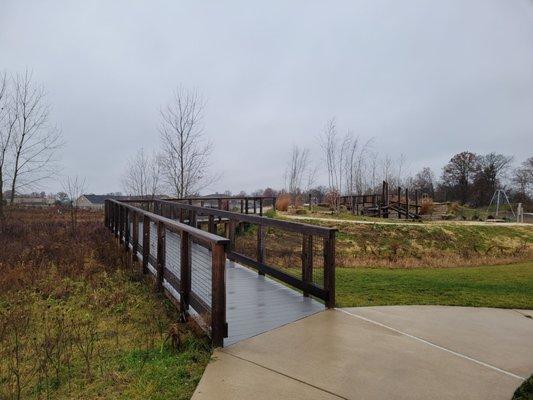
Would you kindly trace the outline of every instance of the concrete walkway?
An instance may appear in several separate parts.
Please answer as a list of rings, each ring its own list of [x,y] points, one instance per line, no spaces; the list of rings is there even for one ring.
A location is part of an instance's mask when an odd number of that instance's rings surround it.
[[[216,351],[192,399],[254,399],[440,399],[509,399],[525,377],[533,373],[533,318],[533,311],[431,306],[396,306],[355,308],[324,311],[279,328]]]

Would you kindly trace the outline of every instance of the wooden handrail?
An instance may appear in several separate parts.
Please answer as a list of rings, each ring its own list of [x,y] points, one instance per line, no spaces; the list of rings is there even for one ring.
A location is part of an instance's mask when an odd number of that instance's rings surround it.
[[[225,272],[226,250],[230,242],[228,239],[142,209],[120,200],[106,199],[105,206],[105,224],[116,235],[127,252],[132,244],[133,259],[137,259],[137,253],[139,237],[138,232],[138,223],[143,222],[142,249],[142,267],[144,274],[149,271],[148,265],[149,261],[155,269],[155,287],[157,291],[163,292],[173,300],[177,301],[173,294],[166,290],[164,286],[165,279],[180,295],[179,300],[180,310],[182,318],[187,318],[189,305],[195,308],[200,318],[205,317],[203,324],[209,326],[212,341],[215,346],[223,346],[224,337],[227,337],[226,308],[226,291]],[[192,261],[190,248],[191,242],[203,244],[211,250],[211,304],[206,304],[191,288]],[[167,230],[180,234],[180,268],[181,274],[178,278],[167,267]],[[155,223],[157,227],[157,259],[150,262],[150,237],[151,223]],[[133,244],[131,240],[130,219],[133,223]],[[209,312],[209,317],[204,316]]]
[[[280,220],[249,214],[243,214],[235,212],[203,207],[163,200],[154,200],[155,203],[176,205],[178,207],[186,210],[193,211],[201,215],[212,215],[223,218],[228,218],[228,219],[271,227],[275,227],[293,232],[308,234],[324,237],[329,237],[332,232],[337,232],[338,228],[323,227],[309,224]]]

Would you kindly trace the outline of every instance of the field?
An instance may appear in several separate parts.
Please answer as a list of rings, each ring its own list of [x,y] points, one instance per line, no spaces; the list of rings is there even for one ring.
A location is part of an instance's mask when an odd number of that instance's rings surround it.
[[[210,344],[191,327],[175,324],[177,318],[168,302],[155,294],[137,269],[126,268],[125,255],[115,244],[111,235],[103,226],[101,214],[81,213],[77,225],[72,225],[69,216],[53,211],[13,211],[6,221],[0,222],[0,346],[0,399],[97,399],[101,398],[146,399],[189,399],[211,355]]]
[[[390,305],[410,305],[414,304],[435,305],[444,305],[533,309],[533,261],[529,262],[505,265],[440,269],[431,268],[403,269],[349,268],[339,268],[336,272],[337,306],[344,307]]]
[[[324,226],[335,226],[339,228],[337,236],[337,266],[347,268],[441,268],[506,264],[533,260],[533,225],[528,226],[511,224],[490,225],[486,223],[464,222],[417,222],[401,220],[387,220],[368,217],[358,217],[345,213],[333,216],[317,215],[304,215],[296,216],[298,221]],[[294,220],[294,216],[280,213],[279,218]]]

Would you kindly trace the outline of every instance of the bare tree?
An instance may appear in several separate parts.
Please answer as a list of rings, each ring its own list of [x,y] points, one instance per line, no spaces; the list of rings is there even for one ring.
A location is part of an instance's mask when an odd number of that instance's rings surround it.
[[[287,190],[294,198],[302,188],[302,182],[304,174],[308,169],[309,157],[309,149],[301,149],[296,145],[294,145],[291,150],[289,159],[285,173],[285,179]]]
[[[52,176],[56,172],[54,156],[62,145],[60,130],[49,124],[50,107],[45,101],[45,92],[42,86],[36,85],[32,79],[32,73],[27,70],[22,74],[17,74],[13,80],[14,90],[14,111],[16,115],[16,122],[12,136],[14,154],[11,189],[11,204],[18,188],[34,186],[39,182]]]
[[[513,175],[512,180],[515,184],[517,188],[517,192],[523,196],[530,196],[533,188],[533,157],[529,157],[528,159],[523,162],[520,166],[513,171]]]
[[[8,152],[12,143],[13,132],[17,121],[17,116],[14,109],[13,98],[13,94],[11,91],[12,86],[7,74],[6,72],[0,73],[0,218],[4,217],[4,184],[7,178],[7,166],[9,153]]]
[[[81,178],[77,176],[68,176],[62,183],[63,190],[67,195],[69,200],[70,206],[71,228],[74,235],[76,233],[78,217],[78,211],[79,207],[78,202],[79,197],[85,192],[86,188],[86,182],[85,178]]]
[[[161,110],[161,122],[160,127],[161,137],[163,141],[161,159],[164,176],[173,193],[179,197],[186,197],[207,187],[216,180],[217,176],[209,174],[209,159],[212,152],[212,144],[205,140],[202,121],[203,117],[204,101],[197,90],[189,90],[180,86],[174,92],[172,101],[168,103],[166,107]]]
[[[125,171],[122,177],[122,185],[124,190],[127,194],[132,195],[154,198],[161,190],[161,163],[158,154],[147,155],[142,147],[133,158],[129,160]]]
[[[320,138],[320,144],[324,153],[328,177],[328,186],[332,196],[336,197],[336,208],[339,209],[340,203],[339,197],[343,191],[343,181],[346,174],[346,161],[349,157],[349,152],[352,141],[351,135],[348,133],[343,138],[339,138],[337,132],[335,119],[331,119],[326,125]]]
[[[362,143],[360,138],[348,133],[347,138],[346,154],[345,159],[346,163],[345,170],[346,192],[350,194],[359,194],[363,193],[365,184],[364,183],[364,175],[368,151],[371,145],[372,139]]]

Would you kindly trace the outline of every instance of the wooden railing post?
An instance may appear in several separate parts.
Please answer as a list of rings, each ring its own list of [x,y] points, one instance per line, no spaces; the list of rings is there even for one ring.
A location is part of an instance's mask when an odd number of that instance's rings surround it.
[[[417,216],[418,218],[419,214],[419,194],[418,189],[415,189],[415,213]]]
[[[208,231],[211,233],[215,234],[216,232],[216,226],[214,221],[214,217],[213,215],[209,215],[208,218]]]
[[[335,231],[330,231],[329,237],[324,238],[323,246],[324,254],[324,288],[327,292],[327,297],[325,301],[326,308],[335,308]]]
[[[214,346],[219,347],[223,346],[223,339],[227,336],[226,313],[226,299],[225,266],[226,258],[224,245],[220,244],[212,244],[212,284],[211,325],[211,333]]]
[[[399,185],[397,190],[398,202],[398,218],[401,219],[401,205],[402,207],[401,198],[401,188]]]
[[[119,206],[119,243],[121,243],[123,239],[124,227],[124,206],[123,208],[120,204]]]
[[[253,213],[256,214],[257,212],[257,199],[255,198],[253,198]]]
[[[133,211],[132,214],[133,235],[132,246],[133,261],[136,262],[138,261],[138,243],[139,239],[138,230],[138,216],[137,212]]]
[[[190,245],[189,233],[183,231],[181,232],[180,249],[180,309],[182,320],[186,320],[189,307],[189,300],[191,288],[191,261],[190,256],[191,252]]]
[[[312,282],[313,254],[313,235],[304,234],[302,241],[302,278],[303,282],[310,283]],[[309,296],[308,292],[304,290],[302,294],[306,297],[310,297]]]
[[[115,235],[115,237],[118,237],[119,227],[119,209],[118,204],[114,203],[113,202],[114,213],[113,211],[114,217],[114,222],[113,220],[114,227],[113,231]]]
[[[236,227],[237,221],[230,219],[229,222],[229,227],[228,238],[230,241],[229,247],[230,251],[234,251],[235,247],[235,239]]]
[[[130,234],[129,213],[129,209],[125,207],[124,208],[124,247],[125,251],[129,251]]]
[[[405,189],[406,205],[406,219],[409,219],[409,193],[408,188]]]
[[[260,265],[264,263],[265,239],[266,229],[261,224],[257,224],[257,261]],[[259,275],[265,275],[265,273],[260,270],[258,270]]]
[[[277,197],[273,197],[272,199],[273,205],[273,210],[276,211],[276,207]]]
[[[248,214],[249,212],[249,201],[248,197],[246,197],[245,202],[245,213]]]
[[[107,200],[105,200],[104,203],[104,226],[107,228],[109,228],[109,222],[108,224],[109,218],[109,214],[108,207],[109,209],[109,204]]]
[[[163,284],[165,264],[166,242],[165,244],[166,234],[166,229],[164,223],[157,221],[157,236],[158,240],[157,245],[157,254],[156,273],[157,271],[156,280],[156,291],[161,292],[163,288]]]
[[[148,273],[148,268],[150,249],[150,219],[147,215],[143,215],[143,254],[142,269],[144,274]]]
[[[263,216],[263,198],[261,198],[263,197],[259,198],[259,215],[262,216]]]
[[[244,200],[242,199],[240,199],[240,213],[242,214],[244,211],[244,202],[243,204]]]

